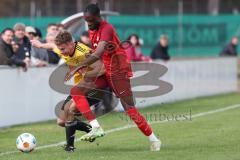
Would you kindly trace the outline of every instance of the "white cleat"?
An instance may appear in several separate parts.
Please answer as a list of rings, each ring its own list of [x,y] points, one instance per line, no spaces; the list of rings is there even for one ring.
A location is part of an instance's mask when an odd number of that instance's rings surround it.
[[[84,135],[80,138],[80,140],[85,141],[90,141],[90,143],[92,139],[97,139],[95,138],[103,137],[105,134],[104,130],[100,127],[93,127],[95,128],[91,128],[93,129],[88,133]]]
[[[151,141],[150,144],[150,151],[160,151],[161,145],[161,141],[159,140],[157,141]]]

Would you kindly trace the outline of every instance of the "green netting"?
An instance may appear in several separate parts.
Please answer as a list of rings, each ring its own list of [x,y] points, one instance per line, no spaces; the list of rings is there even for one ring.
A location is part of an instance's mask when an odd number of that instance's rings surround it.
[[[207,15],[184,15],[183,17],[175,16],[113,16],[109,17],[109,20],[116,28],[121,40],[125,40],[129,34],[133,33],[137,33],[144,41],[144,45],[143,50],[144,54],[149,55],[153,47],[157,42],[161,34],[168,34],[170,41],[170,49],[169,51],[172,56],[214,56],[218,55],[224,45],[229,42],[232,36],[236,35],[239,36],[240,32],[240,16],[228,15],[211,16]],[[6,27],[12,27],[17,22],[22,22],[28,25],[39,27],[45,36],[46,28],[47,24],[55,22],[59,22],[65,18],[63,17],[37,17],[33,19],[26,17],[22,18],[0,18],[0,28],[1,30]]]
[[[118,32],[121,39],[126,39],[129,34],[133,33],[137,33],[144,41],[144,46],[143,50],[146,55],[150,53],[152,48],[157,42],[161,34],[168,34],[170,41],[170,54],[174,56],[214,56],[218,55],[224,45],[229,42],[229,41],[233,35],[239,35],[240,27],[240,16],[226,15],[216,16],[200,15],[202,16],[190,15],[186,15],[182,17],[176,16],[158,16],[160,17],[152,16],[113,16],[109,18],[110,22],[116,27]]]

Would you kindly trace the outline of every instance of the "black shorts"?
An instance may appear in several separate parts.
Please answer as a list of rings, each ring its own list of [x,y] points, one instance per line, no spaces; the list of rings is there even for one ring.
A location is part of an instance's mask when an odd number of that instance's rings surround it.
[[[89,104],[90,106],[98,104],[101,100],[100,99],[92,98],[88,97],[90,96],[86,96]],[[72,99],[71,95],[68,95],[66,99],[65,99],[61,109],[64,110],[65,105]],[[93,94],[91,92],[88,94]]]

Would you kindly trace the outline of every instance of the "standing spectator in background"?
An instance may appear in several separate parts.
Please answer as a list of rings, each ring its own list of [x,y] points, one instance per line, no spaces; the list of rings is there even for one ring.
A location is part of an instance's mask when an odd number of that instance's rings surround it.
[[[41,40],[42,40],[42,33],[40,29],[36,27],[34,28],[36,31],[36,33],[34,39]]]
[[[65,30],[65,26],[63,24],[59,23],[55,25],[57,26],[57,32],[60,32]]]
[[[40,67],[44,67],[48,65],[48,51],[46,49],[42,48],[38,48],[32,45],[31,52],[31,63],[33,66]],[[42,38],[42,34],[40,30],[38,28],[34,28],[36,32],[34,35],[35,35],[33,39],[30,40],[33,41],[35,40],[40,42]]]
[[[31,26],[27,26],[25,29],[25,36],[28,37],[29,40],[33,40],[35,38],[36,32],[35,28],[34,28]]]
[[[48,63],[51,64],[58,64],[60,59],[60,57],[53,51],[52,50],[53,46],[55,46],[54,42],[56,35],[57,32],[53,32],[51,33],[47,33],[46,38],[46,40],[42,42],[37,39],[31,40],[31,43],[34,48],[39,48],[40,49],[45,51],[43,52],[39,52],[38,54],[34,53],[34,57],[39,59],[44,60],[43,57],[47,56],[48,60]],[[34,50],[36,51],[38,49]],[[40,58],[41,57],[43,58]]]
[[[51,24],[48,24],[47,29],[47,35],[49,33],[53,33],[57,34],[58,30],[58,28],[57,24],[53,23],[49,23]]]
[[[47,50],[48,56],[48,63],[51,64],[58,64],[58,63],[60,59],[60,58],[55,52],[51,50]],[[53,44],[54,44],[54,42],[56,35],[56,31],[54,34],[54,32],[52,33],[47,33],[46,38],[46,43]]]
[[[125,51],[126,51],[128,58],[132,61],[144,61],[151,62],[151,58],[143,55],[141,48],[141,45],[140,40],[138,36],[139,35],[133,34],[132,34],[126,39],[131,43],[132,47],[127,47]]]
[[[14,65],[23,67],[24,71],[26,71],[27,70],[25,62],[17,58],[14,53],[12,46],[12,44],[11,44],[13,39],[14,31],[10,28],[6,28],[1,32],[0,43],[0,65]]]
[[[54,40],[59,31],[60,29],[61,31],[61,26],[55,23],[52,23],[48,24],[46,36],[46,39],[44,43],[46,43],[50,44],[54,43]],[[60,59],[60,57],[55,53],[51,50],[47,50],[48,56],[48,63],[51,64],[58,64],[58,63]]]
[[[16,41],[12,40],[11,44],[13,49],[13,52],[16,53],[18,51],[19,47],[19,45]]]
[[[238,39],[235,35],[233,38],[232,36],[231,42],[223,48],[223,49],[220,54],[220,56],[236,56],[238,55],[237,52]]]
[[[20,59],[25,61],[28,67],[30,64],[30,58],[31,54],[30,56],[31,45],[29,40],[25,35],[25,25],[21,23],[18,23],[14,25],[14,29],[15,33],[14,41],[19,44],[19,47],[16,53],[16,57]]]
[[[170,60],[170,57],[168,51],[168,37],[165,35],[161,35],[160,38],[159,42],[156,44],[151,53],[151,58],[154,59],[160,59],[166,61]]]

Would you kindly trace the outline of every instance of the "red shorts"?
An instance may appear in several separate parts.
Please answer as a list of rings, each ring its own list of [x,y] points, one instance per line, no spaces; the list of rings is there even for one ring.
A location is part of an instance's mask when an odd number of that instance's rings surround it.
[[[125,75],[119,76],[117,78],[113,77],[109,77],[104,75],[105,76],[101,76],[96,79],[95,83],[98,89],[102,89],[108,87],[110,87],[117,97],[121,97],[132,96],[132,92],[131,88],[130,79],[129,77]]]

